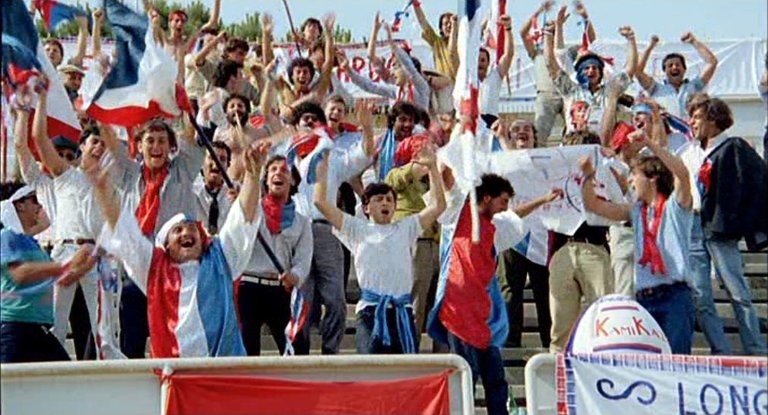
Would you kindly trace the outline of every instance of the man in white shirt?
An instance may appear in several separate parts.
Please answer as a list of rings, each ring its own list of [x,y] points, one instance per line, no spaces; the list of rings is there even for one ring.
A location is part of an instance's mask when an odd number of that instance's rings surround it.
[[[267,324],[281,355],[286,350],[286,339],[285,330],[291,316],[290,301],[292,287],[301,286],[308,276],[312,260],[312,228],[310,219],[296,211],[296,203],[290,198],[296,191],[296,181],[298,174],[294,175],[283,156],[274,156],[265,164],[265,177],[262,183],[266,193],[261,201],[263,220],[259,223],[257,241],[253,248],[250,259],[239,281],[237,299],[243,341],[248,355],[254,356],[260,354],[261,326]]]
[[[687,101],[693,94],[703,91],[714,75],[718,64],[718,59],[705,44],[701,42],[689,31],[682,35],[680,40],[693,46],[706,64],[703,71],[697,76],[690,80],[685,77],[687,70],[686,62],[683,55],[676,53],[667,54],[662,61],[662,66],[666,79],[661,82],[655,80],[644,71],[649,56],[656,43],[652,41],[644,53],[642,62],[638,65],[636,76],[638,81],[645,91],[649,93],[652,98],[668,111],[678,117],[688,120],[688,115],[685,109]]]
[[[313,307],[308,320],[312,321],[314,312],[320,310],[312,305],[316,301],[325,305],[325,312],[321,326],[323,341],[322,350],[323,354],[334,354],[338,352],[343,335],[346,315],[345,298],[343,287],[343,253],[340,241],[331,233],[331,224],[313,204],[314,187],[304,176],[298,187],[298,192],[294,197],[297,212],[312,219],[313,249],[313,258],[309,276],[303,286],[306,301]],[[375,148],[371,108],[367,107],[357,114],[363,133],[363,139],[349,148],[333,147],[329,154],[328,191],[326,195],[329,202],[335,204],[338,189],[340,184],[362,173],[371,163]],[[313,102],[303,102],[295,107],[291,123],[301,131],[328,124],[325,113],[319,105]],[[308,354],[310,346],[309,341],[309,324],[305,324],[294,345],[297,354]],[[313,146],[298,153],[298,159],[308,155]]]
[[[202,175],[193,184],[194,191],[197,197],[196,212],[197,219],[202,222],[210,235],[216,235],[226,219],[231,205],[229,198],[229,191],[224,188],[224,181],[222,173],[217,166],[210,154],[207,153],[203,164]],[[230,162],[231,152],[229,148],[225,143],[215,140],[212,144],[216,155],[224,167],[229,166]]]
[[[419,162],[429,166],[430,190],[430,204],[420,212],[393,223],[396,198],[394,190],[384,182],[367,185],[363,197],[363,209],[369,220],[361,219],[344,213],[327,199],[328,180],[328,160],[323,160],[318,169],[318,180],[315,186],[314,203],[332,225],[336,234],[352,253],[361,290],[361,299],[357,305],[358,329],[356,333],[357,352],[367,354],[416,353],[418,349],[410,295],[413,284],[413,262],[402,258],[412,258],[415,244],[423,228],[431,227],[446,207],[441,176],[437,168],[436,160],[433,149],[428,148],[420,153]]]

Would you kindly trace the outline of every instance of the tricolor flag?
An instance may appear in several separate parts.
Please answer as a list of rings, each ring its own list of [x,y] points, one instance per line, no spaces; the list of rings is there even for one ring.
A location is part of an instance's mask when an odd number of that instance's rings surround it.
[[[178,67],[176,62],[161,45],[155,41],[147,16],[139,15],[115,0],[104,0],[103,9],[116,37],[117,58],[114,66],[94,94],[84,93],[83,107],[92,118],[105,123],[128,127],[137,125],[157,116],[171,118],[180,116],[183,106],[176,101],[183,96],[177,84]],[[89,75],[96,73],[89,70]]]
[[[42,45],[39,40],[35,26],[22,0],[4,0],[2,10],[2,36],[3,52],[2,75],[12,83],[20,84],[24,83],[37,73],[45,74],[49,81],[47,108],[48,120],[47,124],[49,135],[53,137],[61,135],[75,142],[79,142],[80,130],[80,125],[74,110],[57,72],[46,55]]]
[[[411,6],[413,4],[413,0],[409,0],[406,4],[401,10],[396,12],[394,19],[391,25],[392,32],[396,33],[400,31],[403,17],[408,17],[409,15],[408,10]]]
[[[291,313],[289,322],[285,330],[286,344],[284,356],[290,356],[294,355],[294,351],[293,344],[297,335],[301,330],[305,322],[309,312],[309,308],[300,289],[297,287],[293,287],[291,292],[290,309]]]
[[[288,165],[297,167],[302,178],[306,180],[309,185],[315,183],[316,173],[316,167],[322,159],[325,153],[333,148],[332,134],[326,125],[316,128],[309,132],[295,136],[292,141],[286,152],[286,157]]]
[[[40,12],[47,31],[49,32],[57,27],[61,23],[80,17],[88,17],[84,11],[77,7],[65,4],[55,0],[33,0],[36,9]]]
[[[496,51],[496,62],[499,62],[504,51],[505,38],[506,34],[503,26],[497,24],[499,17],[506,14],[506,0],[492,0],[490,24],[496,26],[497,31],[493,39],[494,48]]]
[[[469,117],[473,124],[471,129],[475,133],[476,120],[478,113],[479,80],[478,75],[478,52],[481,46],[482,24],[482,18],[479,13],[481,0],[460,0],[458,10],[459,29],[458,36],[458,48],[460,63],[457,73],[453,95],[456,108],[459,108],[462,116]]]

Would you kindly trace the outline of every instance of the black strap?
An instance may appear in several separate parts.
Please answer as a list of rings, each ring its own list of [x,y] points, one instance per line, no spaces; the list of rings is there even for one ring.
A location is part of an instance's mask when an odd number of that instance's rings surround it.
[[[284,273],[284,269],[277,258],[274,253],[265,240],[259,230],[257,233],[257,239],[261,244],[270,260],[280,274]]]

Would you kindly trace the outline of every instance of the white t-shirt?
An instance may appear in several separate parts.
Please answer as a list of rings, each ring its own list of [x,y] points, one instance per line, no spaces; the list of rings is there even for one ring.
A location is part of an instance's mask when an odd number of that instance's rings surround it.
[[[499,97],[502,84],[502,80],[497,67],[495,65],[488,69],[488,73],[486,77],[480,84],[479,101],[479,108],[480,114],[488,114],[498,116],[499,110]]]
[[[389,295],[396,297],[412,292],[413,278],[412,258],[416,242],[422,231],[417,215],[412,215],[393,223],[385,225],[379,225],[367,220],[358,218],[345,214],[341,230],[334,232],[340,241],[349,249],[353,257],[359,285],[362,290],[368,290],[381,295]],[[356,312],[369,305],[376,304],[362,301],[357,303]]]
[[[54,192],[56,200],[55,240],[72,239],[95,239],[101,229],[104,222],[99,208],[94,199],[92,184],[80,169],[71,167],[53,180]]]

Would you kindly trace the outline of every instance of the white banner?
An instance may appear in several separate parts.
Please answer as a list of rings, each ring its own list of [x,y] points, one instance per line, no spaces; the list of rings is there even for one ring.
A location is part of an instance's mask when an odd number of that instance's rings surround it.
[[[763,415],[768,414],[768,359],[704,356],[662,355],[616,355],[598,354],[565,356],[561,354],[557,358],[557,406],[559,415],[614,415],[618,414],[637,415],[647,414],[652,415],[672,414],[687,415],[711,414],[730,415],[750,414]]]

